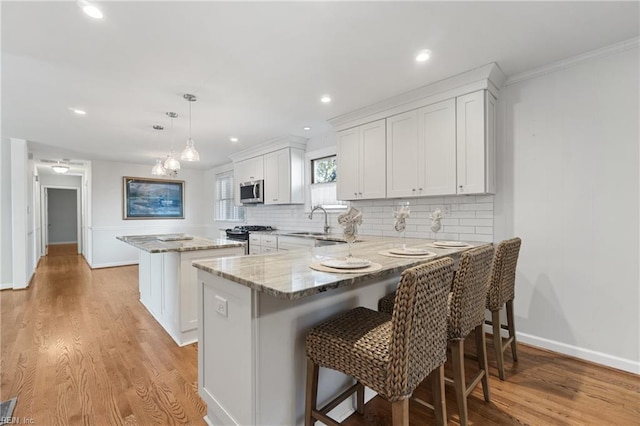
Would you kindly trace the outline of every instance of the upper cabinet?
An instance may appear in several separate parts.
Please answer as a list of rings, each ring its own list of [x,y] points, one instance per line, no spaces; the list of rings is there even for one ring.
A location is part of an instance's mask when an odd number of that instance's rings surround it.
[[[304,182],[303,178],[304,174],[304,151],[296,148],[284,148],[277,151],[264,155],[264,204],[293,204],[304,203]]]
[[[259,156],[234,163],[234,179],[238,184],[246,182],[264,179],[264,172],[263,157]]]
[[[337,129],[339,173],[338,190],[339,198],[349,200],[365,198],[397,198],[467,194],[495,193],[495,163],[496,95],[507,77],[494,62],[475,69],[335,118],[329,122]],[[371,124],[382,128],[386,122],[385,138],[377,140],[378,154],[385,153],[384,165],[379,164],[382,157],[368,153],[369,164],[378,164],[373,168],[375,176],[366,176],[360,167],[364,161],[362,148],[363,140],[362,129]],[[363,190],[363,185],[371,184],[376,190]],[[386,185],[382,185],[376,179],[384,178]]]
[[[457,144],[457,194],[495,193],[495,152],[496,102],[495,97],[486,91],[480,91],[456,98],[457,118]]]
[[[495,98],[484,89],[476,92],[400,114],[387,118],[387,197],[409,197],[491,193],[495,192],[494,177],[494,164]]]
[[[236,205],[240,205],[238,188],[241,183],[256,180],[264,180],[263,192],[264,204],[304,204],[304,156],[307,139],[290,135],[285,137],[275,139],[230,156],[234,162],[234,173],[235,199]]]
[[[337,147],[338,169],[337,192],[338,199],[345,200],[367,199],[386,198],[386,127],[385,120],[383,119],[339,132],[337,136]]]

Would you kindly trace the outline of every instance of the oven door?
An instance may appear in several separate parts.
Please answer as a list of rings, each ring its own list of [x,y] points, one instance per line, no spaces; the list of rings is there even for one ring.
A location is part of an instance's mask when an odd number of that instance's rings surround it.
[[[230,229],[226,229],[226,233],[227,239],[238,241],[242,241],[245,242],[245,254],[249,254],[249,233],[246,231],[241,231]]]
[[[240,184],[240,201],[245,204],[254,203],[263,203],[263,180],[254,181],[246,182]]]

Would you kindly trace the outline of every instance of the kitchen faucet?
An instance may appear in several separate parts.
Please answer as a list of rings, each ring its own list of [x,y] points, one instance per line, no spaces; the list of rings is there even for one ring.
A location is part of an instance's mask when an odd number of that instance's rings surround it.
[[[314,211],[319,209],[323,211],[325,216],[323,217],[325,218],[324,231],[325,234],[328,234],[330,227],[328,224],[328,216],[327,212],[322,206],[318,205],[317,205],[312,208],[312,209],[308,217],[310,220],[314,217],[313,216]]]

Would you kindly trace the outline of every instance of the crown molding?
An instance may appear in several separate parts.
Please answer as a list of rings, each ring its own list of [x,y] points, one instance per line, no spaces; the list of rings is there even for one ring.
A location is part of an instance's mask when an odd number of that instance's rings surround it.
[[[234,162],[236,162],[266,154],[285,148],[294,148],[306,150],[306,147],[308,139],[294,135],[288,135],[280,137],[274,138],[256,146],[251,147],[228,156]]]
[[[503,85],[507,86],[538,77],[574,66],[585,61],[596,58],[604,57],[628,50],[636,48],[640,45],[640,38],[634,38],[598,49],[575,56],[540,67],[518,74],[510,76]]]
[[[506,78],[505,74],[495,62],[465,72],[401,94],[345,114],[327,120],[338,131],[353,127],[415,109],[441,101],[485,89],[490,91],[496,97]]]

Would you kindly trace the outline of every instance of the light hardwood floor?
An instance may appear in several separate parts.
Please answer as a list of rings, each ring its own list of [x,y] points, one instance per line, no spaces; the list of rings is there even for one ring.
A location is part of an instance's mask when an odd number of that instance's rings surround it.
[[[38,425],[74,425],[175,424],[204,425],[205,406],[197,394],[197,345],[179,348],[138,301],[137,266],[90,270],[80,255],[52,253],[41,261],[30,289],[19,291],[7,290],[0,292],[1,325],[0,400],[18,396],[14,417],[30,418]],[[542,425],[636,425],[640,416],[640,377],[521,345],[519,362],[515,366],[507,354],[507,381],[501,383],[496,374],[493,347],[489,344],[491,404],[484,404],[479,387],[469,397],[470,423],[476,425],[506,425],[519,424]],[[391,421],[390,405],[382,399],[376,398],[367,404],[364,417],[356,414],[346,421],[347,425],[389,425]],[[433,424],[433,415],[417,404],[410,404],[411,425]],[[450,424],[458,424],[457,408],[453,391],[447,388],[447,406]],[[417,396],[430,401],[429,385],[417,389]],[[467,360],[469,372],[473,371],[476,362]]]

